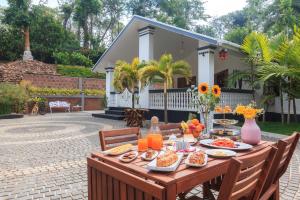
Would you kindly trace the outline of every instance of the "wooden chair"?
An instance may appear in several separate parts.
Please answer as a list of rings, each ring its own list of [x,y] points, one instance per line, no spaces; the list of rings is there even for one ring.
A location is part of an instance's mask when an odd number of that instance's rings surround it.
[[[275,156],[277,149],[276,147],[269,146],[255,153],[237,158],[232,158],[229,165],[227,173],[224,175],[224,179],[221,186],[217,200],[232,200],[245,199],[258,200],[262,191],[262,187],[265,182]],[[188,199],[191,200],[197,200],[201,198],[194,196]],[[212,200],[215,197],[211,196]]]
[[[169,136],[173,134],[177,136],[178,137],[182,136],[182,131],[180,123],[171,123],[167,124],[163,124],[159,125],[159,127],[163,136],[164,139],[168,139]]]
[[[117,129],[111,130],[105,130],[99,131],[99,135],[101,147],[101,150],[104,151],[127,142],[128,143],[136,144],[140,134],[140,128],[138,127],[134,127],[132,128]]]
[[[261,199],[263,200],[267,200],[271,197],[273,198],[271,199],[279,200],[279,180],[281,176],[285,173],[291,160],[293,154],[297,146],[300,137],[300,133],[294,133],[293,135],[282,140],[279,140],[276,146],[277,146],[278,150],[273,163],[268,177],[263,188],[263,191]]]
[[[100,161],[95,158],[87,157],[88,173],[88,200],[114,200],[148,200],[152,199],[159,200],[165,200],[165,188],[159,185],[139,177],[126,172],[113,166]]]

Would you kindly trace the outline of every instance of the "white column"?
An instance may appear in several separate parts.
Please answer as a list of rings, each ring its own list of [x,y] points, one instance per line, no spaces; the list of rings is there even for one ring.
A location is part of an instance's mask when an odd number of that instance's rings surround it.
[[[202,82],[206,82],[210,85],[213,85],[214,83],[214,50],[217,48],[214,46],[210,46],[212,45],[208,46],[200,47],[198,49],[198,84]]]
[[[214,85],[214,51],[216,48],[216,46],[214,46],[208,45],[210,46],[199,47],[198,50],[198,84],[202,82],[207,82],[210,86]],[[211,130],[213,127],[212,118],[213,120],[213,112],[211,112],[208,116],[207,131]],[[200,119],[202,122],[203,118],[202,120],[200,115]]]
[[[110,96],[111,94],[109,93],[114,91],[113,83],[114,69],[113,67],[108,67],[104,69],[106,70],[106,93],[107,103],[109,107],[110,105]]]
[[[153,40],[154,28],[149,26],[138,30],[139,34],[139,57],[140,61],[148,61],[153,59],[154,57],[154,45]],[[140,90],[140,94],[139,103],[142,109],[143,108],[149,108],[149,85],[142,90]]]

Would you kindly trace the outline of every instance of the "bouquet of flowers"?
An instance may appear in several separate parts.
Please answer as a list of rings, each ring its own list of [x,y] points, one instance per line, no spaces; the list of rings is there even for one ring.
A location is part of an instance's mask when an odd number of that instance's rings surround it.
[[[197,88],[195,87],[190,88],[187,92],[190,92],[192,95],[192,104],[197,108],[198,112],[203,117],[203,121],[205,125],[206,131],[207,133],[208,114],[209,116],[210,111],[213,111],[216,105],[219,103],[221,94],[221,89],[218,85],[214,85],[211,87],[206,83],[204,82],[199,84]]]
[[[200,123],[198,119],[194,119],[190,120],[186,122],[181,122],[181,127],[183,130],[184,134],[191,134],[196,138],[198,138],[205,127],[202,123]]]
[[[246,105],[237,105],[237,106],[234,112],[238,115],[244,115],[242,116],[246,119],[253,119],[257,117],[262,114],[263,114],[264,110],[262,109],[260,109],[256,108],[256,104],[255,102],[251,102],[251,103],[245,106]]]

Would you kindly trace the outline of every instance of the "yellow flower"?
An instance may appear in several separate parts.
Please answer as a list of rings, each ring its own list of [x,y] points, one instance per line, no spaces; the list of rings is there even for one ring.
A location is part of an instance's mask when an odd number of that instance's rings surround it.
[[[243,114],[245,119],[254,119],[255,118],[257,113],[257,109],[252,108],[250,107],[246,107]]]
[[[208,91],[208,87],[209,87],[207,83],[203,82],[204,83],[200,83],[198,86],[198,91],[202,94],[206,94]]]
[[[235,110],[235,114],[236,112],[239,116],[240,115],[244,114],[244,112],[246,108],[246,107],[242,105],[238,105]]]
[[[214,85],[212,88],[212,92],[215,97],[220,97],[221,93],[221,89],[218,85]]]

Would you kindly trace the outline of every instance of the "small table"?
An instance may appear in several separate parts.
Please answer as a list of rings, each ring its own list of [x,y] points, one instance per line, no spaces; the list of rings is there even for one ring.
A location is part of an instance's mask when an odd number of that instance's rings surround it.
[[[116,174],[119,169],[123,172],[124,176],[128,176],[128,180],[131,175],[139,177],[145,180],[150,181],[164,188],[165,194],[163,199],[171,200],[175,200],[177,196],[197,186],[213,179],[222,175],[226,173],[227,168],[229,164],[230,159],[226,159],[208,158],[208,162],[206,166],[202,168],[196,168],[198,169],[187,167],[184,163],[184,158],[178,167],[176,171],[172,172],[165,173],[157,172],[152,172],[145,168],[148,162],[141,159],[140,154],[137,159],[130,163],[123,163],[119,161],[118,156],[109,156],[99,152],[95,152],[87,159],[89,164],[89,160],[93,160],[97,162],[102,162],[108,165],[114,167],[110,170],[116,170]],[[266,147],[272,144],[272,142],[262,141],[261,143],[255,146],[250,150],[245,151],[241,151],[237,153],[237,157],[254,153],[261,150]],[[96,188],[92,187],[93,183],[92,182],[93,177],[91,173],[88,177],[89,195],[96,194],[100,192]],[[205,150],[210,148],[201,146],[201,149]],[[95,170],[90,166],[88,166],[88,169]]]

